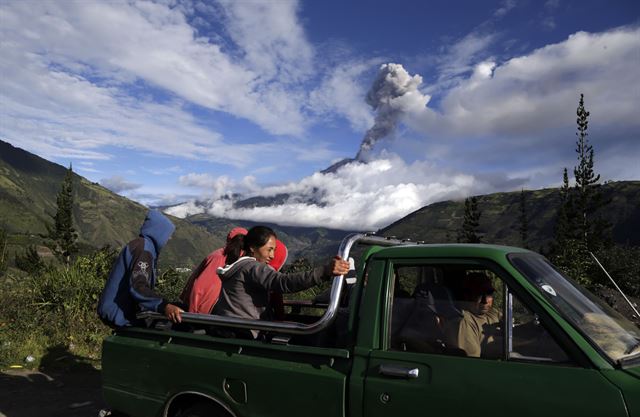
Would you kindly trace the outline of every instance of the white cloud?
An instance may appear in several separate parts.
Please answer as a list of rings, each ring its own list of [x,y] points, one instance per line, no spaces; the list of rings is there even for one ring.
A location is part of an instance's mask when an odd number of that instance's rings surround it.
[[[381,159],[372,161],[367,164],[357,163],[345,165],[335,173],[326,174],[316,173],[297,182],[264,188],[246,196],[271,196],[282,194],[291,195],[286,203],[268,207],[234,208],[233,201],[228,198],[214,199],[208,203],[207,212],[216,216],[282,224],[311,226],[318,225],[348,230],[374,230],[390,223],[430,203],[447,199],[463,198],[471,193],[495,191],[497,185],[502,185],[508,178],[475,178],[470,175],[449,171],[430,162],[420,161],[408,164],[395,155],[387,154]],[[192,201],[170,209],[169,213],[175,215],[193,214],[202,208]],[[511,187],[518,188],[523,182],[512,179]]]
[[[541,26],[544,30],[549,31],[554,30],[557,26],[556,19],[554,14],[560,5],[560,0],[547,0],[544,5],[543,15],[539,21]]]
[[[503,0],[500,7],[494,12],[494,16],[497,17],[502,17],[509,13],[515,6],[516,8],[516,1],[514,0]]]
[[[79,161],[79,164],[78,164],[74,166],[78,171],[91,173],[95,174],[103,172],[100,170],[95,168],[95,166],[94,162],[90,161]]]
[[[133,190],[139,189],[141,186],[141,184],[137,184],[126,180],[120,176],[111,176],[113,177],[101,179],[99,182],[102,186],[116,193],[120,193]]]
[[[454,87],[460,82],[473,70],[475,63],[488,59],[488,52],[490,45],[496,40],[497,35],[493,33],[485,33],[476,31],[470,33],[447,48],[445,52],[436,59],[438,72],[438,82],[425,90],[430,94],[434,94],[440,91]]]
[[[547,0],[544,5],[545,9],[552,11],[558,8],[560,4],[560,0]]]
[[[608,126],[622,124],[628,127],[640,125],[635,109],[640,105],[640,97],[633,88],[640,47],[640,28],[622,28],[597,34],[579,32],[569,37],[566,41],[537,49],[528,55],[513,58],[501,64],[485,61],[476,66],[472,74],[444,94],[439,109],[426,108],[421,112],[413,112],[409,121],[412,127],[432,138],[473,137],[515,137],[536,139],[539,147],[557,138],[553,135],[543,134],[553,129],[565,128],[569,131],[574,124],[575,110],[580,93],[584,93],[588,108],[601,125]],[[496,140],[486,146],[487,152],[496,152]]]
[[[77,171],[81,172],[85,172],[89,173],[94,174],[102,173],[103,172],[94,168],[82,166],[78,168]]]
[[[203,174],[191,173],[186,175],[179,177],[179,181],[181,185],[189,187],[208,188],[213,188],[218,180],[212,176],[208,174]]]
[[[552,16],[547,16],[540,20],[542,28],[547,31],[555,29],[557,24],[556,23],[555,18]]]
[[[206,195],[212,198],[219,198],[228,194],[231,194],[235,191],[237,191],[238,183],[225,175],[216,177],[209,174],[190,173],[179,177],[179,184],[186,187],[199,188],[206,192]]]
[[[172,95],[213,110],[219,110],[252,121],[271,133],[301,135],[307,123],[302,113],[304,95],[297,85],[296,69],[303,75],[311,66],[312,48],[305,40],[297,20],[295,2],[265,2],[256,8],[247,3],[225,3],[230,14],[229,31],[240,48],[240,52],[223,50],[221,46],[197,35],[182,12],[183,8],[148,2],[85,2],[65,3],[43,2],[11,2],[2,6],[2,95],[9,108],[8,123],[17,126],[33,123],[33,129],[24,128],[14,132],[22,140],[40,141],[44,133],[57,142],[64,140],[84,149],[93,149],[105,143],[144,149],[152,134],[120,144],[117,136],[128,137],[128,131],[109,135],[110,129],[100,124],[100,118],[110,119],[108,126],[123,126],[113,122],[113,109],[120,116],[130,115],[137,117],[124,125],[159,125],[158,113],[141,115],[136,103],[140,98],[133,95],[130,88],[138,83],[156,86]],[[219,142],[220,138],[214,132],[197,129],[194,121],[189,121],[191,131],[200,130],[198,137],[207,137],[207,141]],[[91,135],[82,135],[71,118],[79,118],[94,129]],[[199,154],[199,142],[188,136],[184,153]],[[172,113],[177,105],[156,104],[162,114],[163,105]],[[165,132],[161,134],[168,136],[186,132]],[[161,151],[167,147],[156,145],[152,148]],[[91,139],[100,136],[109,136],[107,140]],[[94,157],[109,157],[99,151]],[[265,15],[260,20],[257,11]],[[127,30],[114,30],[116,26]]]
[[[152,169],[146,168],[144,169],[145,171],[157,176],[163,176],[167,175],[176,174],[183,172],[183,168],[179,165],[175,165],[175,166],[168,167],[160,169]]]
[[[496,66],[495,62],[488,61],[479,63],[475,68],[471,78],[473,80],[484,80],[489,79],[493,76],[493,72]]]
[[[318,88],[310,93],[310,107],[322,117],[337,114],[344,116],[349,122],[353,131],[364,131],[374,123],[370,108],[365,101],[365,97],[367,88],[358,81],[364,72],[369,70],[376,65],[376,60],[368,60],[366,61],[352,61],[346,62],[333,66]]]
[[[2,60],[0,67],[4,76],[0,80],[3,120],[0,126],[0,134],[7,140],[48,158],[74,158],[107,160],[113,158],[112,151],[104,151],[106,146],[139,150],[148,154],[159,154],[190,159],[198,159],[238,167],[252,165],[255,159],[262,156],[282,154],[284,149],[317,158],[331,156],[325,144],[317,143],[312,146],[296,144],[290,145],[283,141],[252,144],[235,144],[224,141],[219,134],[201,126],[195,118],[184,108],[188,105],[179,99],[162,104],[130,97],[124,88],[97,85],[79,75],[74,75],[52,70],[45,66],[40,56],[32,54],[22,54],[16,49],[4,48],[8,53]]]
[[[248,67],[253,69],[260,79],[278,79],[285,83],[293,81],[302,81],[312,73],[313,49],[307,40],[303,28],[297,21],[298,1],[282,1],[252,2],[228,0],[220,0],[227,18],[226,28],[231,37],[243,52],[242,57]]]
[[[204,208],[196,204],[195,201],[192,200],[166,209],[165,208],[164,212],[170,215],[180,218],[184,218],[191,215],[200,214],[205,212]]]
[[[224,143],[218,134],[199,126],[191,115],[183,109],[184,104],[179,102],[163,104],[131,100],[113,88],[98,87],[85,80],[34,70],[25,72],[11,79],[34,87],[27,96],[10,91],[11,87],[1,81],[3,96],[3,122],[0,128],[2,135],[10,141],[21,143],[26,148],[46,157],[82,158],[87,159],[111,159],[112,155],[101,149],[107,146],[135,149],[152,154],[162,154],[192,159],[196,158],[224,164],[242,166],[250,161],[245,148]],[[35,62],[23,61],[22,69],[37,66]],[[57,97],[65,97],[64,103],[57,101]],[[17,68],[9,71],[10,66],[7,71],[22,72]]]
[[[123,149],[141,153],[142,158],[151,154],[201,160],[247,170],[247,174],[274,171],[291,161],[322,162],[339,157],[330,147],[331,137],[312,140],[306,138],[274,137],[268,134],[225,138],[193,112],[194,104],[247,119],[271,133],[301,135],[311,121],[309,96],[300,83],[312,76],[314,53],[297,18],[297,2],[265,2],[255,9],[251,3],[225,2],[212,8],[210,4],[182,3],[172,8],[163,3],[137,2],[82,2],[75,4],[44,2],[2,4],[0,71],[0,96],[2,100],[0,137],[49,159],[77,158],[99,160],[116,160]],[[345,95],[327,94],[322,101],[322,114],[343,113],[360,130],[371,120],[364,103]],[[220,37],[202,38],[188,21],[195,9],[218,14]],[[357,72],[345,70],[345,76],[357,77]],[[115,31],[114,26],[128,29]],[[266,159],[275,165],[264,165]]]

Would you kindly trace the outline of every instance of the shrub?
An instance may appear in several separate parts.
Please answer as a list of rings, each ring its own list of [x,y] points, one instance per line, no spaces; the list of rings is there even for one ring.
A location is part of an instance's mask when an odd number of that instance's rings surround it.
[[[187,280],[191,272],[190,271],[180,272],[173,268],[169,268],[166,270],[159,274],[155,290],[166,299],[172,302],[177,302]]]
[[[1,283],[3,292],[6,296],[4,302],[0,304],[0,367],[16,364],[22,364],[27,355],[32,355],[37,359],[28,365],[34,368],[50,346],[64,346],[74,354],[95,359],[99,358],[101,340],[111,331],[97,319],[96,305],[115,256],[115,251],[107,247],[90,255],[78,257],[70,266],[53,266],[36,271],[24,278],[8,277]]]

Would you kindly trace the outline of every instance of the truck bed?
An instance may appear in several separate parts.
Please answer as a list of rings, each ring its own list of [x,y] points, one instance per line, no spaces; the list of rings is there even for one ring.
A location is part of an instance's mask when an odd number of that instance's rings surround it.
[[[120,329],[103,342],[103,391],[106,401],[116,410],[124,410],[139,417],[172,416],[177,412],[185,398],[189,397],[189,404],[197,400],[194,393],[215,400],[229,415],[258,416],[295,415],[304,409],[307,416],[343,416],[350,354],[348,349],[278,344],[284,342],[276,339],[276,343],[224,338],[178,331],[140,328]]]

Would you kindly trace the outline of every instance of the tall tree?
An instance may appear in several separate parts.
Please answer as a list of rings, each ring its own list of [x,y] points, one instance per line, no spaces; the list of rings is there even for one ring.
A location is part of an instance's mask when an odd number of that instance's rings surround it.
[[[70,164],[62,184],[61,189],[57,196],[57,208],[55,216],[53,216],[53,225],[47,224],[48,234],[48,244],[58,259],[69,265],[71,259],[78,251],[77,241],[78,235],[73,226],[73,208],[74,204],[73,189],[73,174],[72,165]]]
[[[577,127],[578,125],[576,148],[578,163],[574,168],[575,184],[575,201],[577,237],[588,250],[593,251],[608,244],[610,240],[607,236],[608,225],[597,212],[608,203],[604,201],[600,187],[600,175],[594,172],[594,150],[587,137],[588,121],[589,113],[584,106],[584,97],[581,93],[577,113]]]
[[[481,212],[478,207],[477,197],[465,198],[465,209],[463,222],[458,234],[458,242],[469,243],[481,243],[481,238],[478,234],[479,221],[481,216]]]
[[[561,200],[555,230],[555,240],[551,250],[551,256],[555,264],[570,276],[586,285],[594,284],[593,277],[597,275],[589,252],[595,251],[609,244],[611,240],[609,236],[609,226],[599,215],[598,210],[602,209],[607,202],[603,199],[599,186],[600,175],[596,174],[594,170],[594,151],[587,138],[588,120],[589,114],[584,105],[584,97],[581,93],[576,113],[577,115],[576,150],[578,162],[574,169],[575,185],[571,188],[566,167],[563,174],[563,185],[560,191]]]
[[[523,188],[522,192],[521,190],[519,209],[520,207],[519,222],[519,229],[522,247],[527,248],[528,246],[527,239],[528,241],[528,229],[529,227],[528,222],[528,218],[526,202],[526,194]]]

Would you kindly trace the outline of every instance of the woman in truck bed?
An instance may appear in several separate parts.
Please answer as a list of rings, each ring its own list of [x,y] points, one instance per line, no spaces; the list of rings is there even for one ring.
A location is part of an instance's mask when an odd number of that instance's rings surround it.
[[[317,267],[313,270],[286,274],[278,272],[267,264],[273,259],[276,245],[276,235],[273,230],[265,226],[255,226],[249,230],[246,236],[237,240],[235,245],[228,246],[225,251],[229,265],[219,269],[218,274],[222,281],[222,288],[218,302],[214,308],[213,314],[233,317],[253,319],[272,319],[268,304],[268,294],[271,290],[282,293],[291,293],[300,291],[319,284],[324,280],[328,280],[333,276],[346,274],[349,270],[349,262],[337,257],[330,260],[326,265]],[[249,337],[256,338],[259,333],[252,329]],[[247,256],[240,256],[244,252]]]
[[[194,271],[189,278],[180,296],[180,300],[187,306],[189,312],[193,313],[210,314],[214,306],[218,299],[221,288],[221,281],[217,274],[217,269],[224,266],[227,262],[224,252],[226,246],[213,251],[205,258]],[[226,240],[228,246],[237,235],[246,235],[247,230],[241,227],[234,227],[228,234]]]

